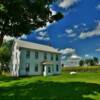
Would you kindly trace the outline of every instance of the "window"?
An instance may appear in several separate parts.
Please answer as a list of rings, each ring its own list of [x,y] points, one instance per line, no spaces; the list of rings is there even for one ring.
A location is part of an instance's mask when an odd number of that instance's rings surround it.
[[[30,64],[28,62],[26,65],[26,72],[29,72]]]
[[[56,55],[56,61],[58,61],[58,55]]]
[[[56,67],[56,71],[59,71],[59,65],[57,63]]]
[[[35,72],[38,72],[38,64],[36,64],[35,67]]]
[[[47,57],[47,53],[44,53],[44,58],[46,61]]]
[[[48,71],[50,74],[51,70],[51,67],[48,67]]]
[[[26,53],[26,58],[30,58],[30,51],[27,50]]]
[[[35,58],[38,59],[38,53],[39,52],[35,51]]]
[[[51,60],[53,60],[53,54],[51,54]]]

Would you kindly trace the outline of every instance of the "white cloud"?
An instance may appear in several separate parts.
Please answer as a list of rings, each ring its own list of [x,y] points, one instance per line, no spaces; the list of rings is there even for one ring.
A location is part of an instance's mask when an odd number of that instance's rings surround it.
[[[99,52],[100,52],[100,48],[97,48],[96,51]]]
[[[73,34],[68,34],[68,37],[75,37],[76,35],[76,33],[71,33]]]
[[[64,60],[70,57],[74,54],[75,54],[75,49],[71,48],[66,48],[61,50],[60,51],[60,52],[62,55],[61,59]]]
[[[56,37],[61,38],[68,36],[65,34],[60,34]]]
[[[50,39],[51,38],[47,37],[46,38],[38,36],[39,37],[35,37],[39,40],[44,40],[49,41]]]
[[[75,49],[71,48],[67,48],[60,50],[60,52],[62,55],[61,59],[64,60],[68,61],[66,60],[70,59],[81,59],[81,57],[77,55]]]
[[[79,1],[80,0],[59,0],[62,2],[59,3],[59,7],[66,8],[66,9],[71,6],[75,3]]]
[[[77,29],[78,27],[78,25],[74,25],[74,28]]]
[[[67,54],[71,53],[71,54],[75,53],[75,49],[71,48],[65,48],[67,49],[63,49],[59,51],[63,54]]]
[[[52,15],[55,15],[57,12],[50,8],[50,10],[52,13]]]
[[[87,32],[81,32],[81,34],[79,36],[80,39],[85,39],[89,37],[98,36],[100,35],[100,22],[98,22],[98,24],[94,30]]]
[[[39,32],[38,34],[37,32],[37,37],[35,37],[39,40],[48,40],[46,41],[50,40],[50,38],[46,32]]]
[[[76,36],[76,32],[75,34],[72,29],[66,29],[65,32],[66,32],[68,37],[75,37]]]
[[[38,35],[43,36],[44,36],[48,33],[44,32],[39,32]]]
[[[48,27],[41,27],[37,29],[36,28],[35,32],[41,31],[46,29]]]
[[[84,57],[87,58],[92,58],[94,57],[88,54],[85,54]]]
[[[82,23],[83,26],[86,26],[86,23]]]
[[[69,34],[70,34],[74,31],[71,29],[66,29],[65,32]]]
[[[72,43],[78,40],[77,36],[76,38],[72,39],[74,40],[69,41],[69,43]]]
[[[56,23],[54,22],[51,23],[47,22],[46,25],[47,26],[41,27],[35,30],[35,32],[39,32],[47,29],[50,25]]]
[[[90,57],[90,55],[86,54],[85,55],[86,58]]]
[[[21,37],[23,39],[27,39],[27,37],[24,33]]]
[[[95,9],[100,10],[100,4],[95,7],[97,8]]]

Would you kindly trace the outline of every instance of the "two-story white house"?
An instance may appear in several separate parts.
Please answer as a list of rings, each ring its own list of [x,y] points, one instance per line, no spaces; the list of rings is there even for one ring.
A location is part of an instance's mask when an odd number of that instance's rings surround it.
[[[46,76],[49,75],[60,74],[61,68],[61,56],[60,52],[56,49],[50,46],[34,43],[21,40],[15,40],[13,45],[12,56],[10,66],[11,72],[13,77],[14,76],[20,76],[37,75],[42,75]]]

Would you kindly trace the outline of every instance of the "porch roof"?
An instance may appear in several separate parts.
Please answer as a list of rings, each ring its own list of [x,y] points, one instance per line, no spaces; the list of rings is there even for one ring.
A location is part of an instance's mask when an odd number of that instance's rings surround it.
[[[52,65],[54,63],[51,61],[45,60],[41,62],[43,65]]]

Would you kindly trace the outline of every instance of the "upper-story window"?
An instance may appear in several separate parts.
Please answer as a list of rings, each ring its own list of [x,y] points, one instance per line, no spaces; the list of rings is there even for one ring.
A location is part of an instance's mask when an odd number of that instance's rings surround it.
[[[30,51],[28,49],[26,52],[26,58],[30,58]]]
[[[44,56],[45,61],[47,58],[47,53],[45,51]]]
[[[39,56],[38,51],[35,51],[35,57],[37,60]]]
[[[51,60],[53,60],[53,54],[51,54]]]
[[[56,61],[60,60],[59,59],[58,55],[56,55]]]

